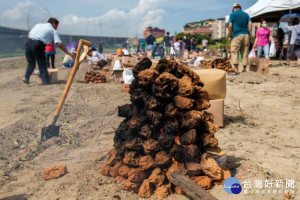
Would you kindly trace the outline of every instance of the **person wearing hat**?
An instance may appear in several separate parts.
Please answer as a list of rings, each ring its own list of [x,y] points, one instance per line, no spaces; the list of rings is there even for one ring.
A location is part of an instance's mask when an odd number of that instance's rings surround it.
[[[92,68],[95,69],[100,69],[100,70],[106,65],[107,65],[108,62],[106,58],[101,54],[97,51],[96,50],[95,48],[91,48],[88,52],[87,55],[89,56],[88,61],[89,59],[89,64],[91,64],[96,65]]]
[[[59,22],[56,18],[49,18],[48,23],[44,23],[36,24],[31,30],[28,34],[29,38],[25,45],[25,54],[27,62],[28,63],[23,81],[24,83],[29,84],[30,77],[34,70],[36,66],[36,61],[38,64],[40,73],[40,77],[43,85],[50,84],[49,76],[46,65],[45,46],[53,41],[68,55],[73,56],[70,52],[67,51],[61,41],[57,30]]]
[[[248,62],[249,41],[251,40],[252,24],[251,19],[248,14],[241,10],[242,8],[240,4],[236,3],[233,6],[232,13],[230,14],[229,21],[228,32],[229,30],[229,36],[231,44],[230,43],[231,49],[230,47],[231,53],[231,61],[234,66],[235,70],[234,75],[238,74],[239,58],[238,60],[239,52],[240,52],[242,56],[243,71],[245,73]]]
[[[63,64],[62,68],[66,68],[64,69],[68,68],[73,67],[73,66],[75,62],[74,58],[76,55],[76,50],[75,48],[71,48],[70,50],[70,54],[71,52],[73,56],[71,56],[68,54],[65,55],[63,59]]]

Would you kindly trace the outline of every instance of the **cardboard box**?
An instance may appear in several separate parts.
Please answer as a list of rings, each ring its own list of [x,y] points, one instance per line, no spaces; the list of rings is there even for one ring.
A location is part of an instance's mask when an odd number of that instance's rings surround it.
[[[216,69],[193,69],[193,71],[199,75],[200,79],[204,84],[204,89],[208,92],[210,101],[212,99],[225,99],[226,97],[226,73],[224,70]]]
[[[58,82],[58,74],[57,76],[58,69],[47,69],[48,71],[50,82],[50,84],[54,84]],[[38,75],[38,83],[41,84],[42,84],[42,81],[40,77]]]
[[[269,70],[270,60],[271,59],[261,58],[259,60],[259,66],[257,72],[261,73],[262,74],[269,74]]]
[[[129,93],[130,89],[130,84],[123,84],[123,90],[127,93]]]
[[[89,65],[87,61],[85,60],[81,62],[79,66],[79,70],[84,71],[88,71],[92,70],[92,65]]]
[[[57,83],[58,79],[58,74],[57,76],[58,69],[48,69],[48,71],[50,78],[50,83]]]
[[[109,61],[111,61],[113,57],[113,55],[111,54],[103,54],[104,57]]]
[[[121,80],[119,79],[123,77],[123,71],[125,70],[122,69],[120,70],[114,70],[113,73],[115,77],[115,81],[118,82]]]
[[[249,61],[250,71],[257,72],[263,74],[269,74],[269,71],[270,59],[262,58],[258,59],[260,58],[253,58],[249,59]]]
[[[124,67],[129,68],[130,68],[134,67],[137,62],[137,61],[136,57],[128,56],[123,56],[122,59],[122,65],[124,65]]]
[[[259,59],[257,58],[249,58],[249,70],[255,72],[257,72],[259,65]]]
[[[220,127],[222,127],[225,125],[223,124],[224,118],[224,99],[217,99],[213,100],[209,100],[209,101],[211,105],[206,111],[213,114],[214,116],[214,122],[212,122]]]

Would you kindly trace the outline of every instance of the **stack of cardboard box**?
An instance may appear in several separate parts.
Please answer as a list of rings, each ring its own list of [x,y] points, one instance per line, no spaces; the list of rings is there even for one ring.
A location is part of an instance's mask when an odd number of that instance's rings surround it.
[[[209,109],[207,109],[207,112],[213,113],[214,117],[214,123],[218,125],[219,127],[223,127],[224,123],[223,124],[224,118],[224,100],[226,97],[226,72],[222,70],[216,69],[194,69],[194,70],[199,76],[201,81],[203,81],[204,85],[204,89],[208,92],[209,96],[209,101],[211,105]]]

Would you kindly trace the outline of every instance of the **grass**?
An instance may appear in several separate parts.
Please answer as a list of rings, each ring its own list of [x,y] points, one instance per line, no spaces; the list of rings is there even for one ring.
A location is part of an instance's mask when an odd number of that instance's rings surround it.
[[[25,56],[25,53],[2,53],[1,55],[0,53],[0,58],[12,57]]]

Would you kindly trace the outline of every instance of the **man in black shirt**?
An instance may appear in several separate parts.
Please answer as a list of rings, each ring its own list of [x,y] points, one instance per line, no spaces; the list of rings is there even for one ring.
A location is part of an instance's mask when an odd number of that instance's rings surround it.
[[[150,55],[152,55],[152,52],[154,48],[154,43],[156,40],[154,36],[153,37],[152,33],[149,33],[149,35],[146,39],[147,49]]]
[[[170,49],[171,45],[170,41],[169,32],[167,32],[165,37],[164,38],[164,43],[167,57],[169,54],[170,56]]]
[[[188,50],[189,53],[191,50],[191,40],[185,36],[184,37],[184,42],[183,40],[184,44],[184,49]]]

